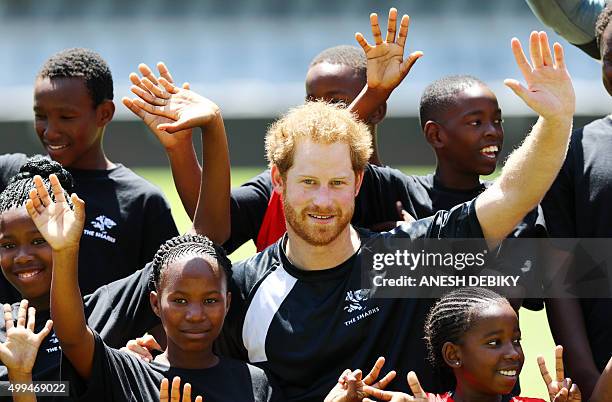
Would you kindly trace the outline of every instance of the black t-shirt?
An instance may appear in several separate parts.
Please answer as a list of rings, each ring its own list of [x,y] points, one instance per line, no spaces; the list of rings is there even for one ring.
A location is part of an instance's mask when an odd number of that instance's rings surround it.
[[[159,324],[159,320],[152,310],[149,300],[148,280],[152,270],[150,263],[146,267],[127,277],[102,287],[92,294],[85,296],[83,301],[85,314],[88,326],[98,333],[107,344],[117,348],[123,347],[130,340],[142,335],[147,331]],[[62,358],[58,340],[53,330],[41,343],[33,371],[33,380],[38,381],[60,381],[60,365]],[[36,334],[40,331],[50,317],[50,310],[36,312]],[[6,329],[3,320],[0,324],[0,342],[6,342]],[[7,381],[8,377],[6,367],[0,364],[0,381]],[[14,304],[13,309],[13,316],[16,320],[19,304]]]
[[[552,237],[579,238],[599,237],[612,238],[612,158],[612,117],[607,117],[594,121],[584,127],[573,132],[567,156],[559,174],[542,203],[549,233]],[[585,327],[595,363],[601,372],[612,355],[612,299],[579,299],[584,316]]]
[[[424,321],[433,301],[429,299],[385,299],[368,297],[362,288],[361,263],[364,251],[363,241],[396,237],[421,238],[459,238],[484,237],[476,216],[474,202],[460,205],[450,211],[441,211],[433,217],[400,226],[392,232],[378,233],[362,231],[362,246],[356,254],[335,268],[318,271],[304,271],[292,265],[286,257],[281,245],[285,237],[262,252],[233,266],[232,302],[218,346],[222,352],[258,365],[273,374],[290,401],[321,401],[334,385],[339,375],[347,368],[369,370],[380,355],[387,358],[385,370],[395,369],[402,380],[410,370],[416,370],[424,388],[436,393],[440,387],[426,358],[426,349],[423,337]],[[393,381],[389,387],[408,391],[405,381]],[[359,294],[359,306],[350,308],[349,295]]]
[[[163,378],[168,378],[170,383],[175,376],[180,376],[182,385],[188,382],[192,387],[192,400],[200,394],[206,402],[226,402],[230,401],[243,402],[263,402],[282,401],[283,399],[278,389],[272,385],[264,371],[259,368],[237,360],[222,357],[216,366],[206,369],[181,369],[166,366],[157,362],[147,363],[131,355],[108,347],[95,331],[95,350],[91,378],[87,381],[82,380],[71,366],[69,360],[64,358],[65,379],[71,382],[71,396],[78,401],[115,401],[119,402],[130,401],[159,401],[159,387]]]
[[[82,294],[90,294],[101,286],[129,275],[153,259],[156,252],[161,244],[178,233],[167,202],[159,189],[121,164],[117,164],[115,168],[108,170],[90,170],[68,169],[74,178],[75,184],[74,190],[86,204],[86,220],[80,245],[79,264],[79,284]],[[0,293],[0,301],[13,303],[21,300],[17,292],[11,291],[7,300],[4,293]],[[2,275],[0,289],[12,287]],[[1,172],[13,167],[0,165]],[[18,173],[18,167],[12,174]]]
[[[428,203],[428,194],[419,184],[414,176],[409,176],[396,169],[368,164],[365,168],[363,182],[359,193],[356,198],[352,224],[358,227],[368,228],[383,222],[396,221],[400,220],[396,207],[396,202],[401,201],[406,211],[418,219],[433,215],[430,209],[417,207]],[[231,238],[223,245],[227,252],[232,252],[249,240],[256,240],[266,212],[273,189],[269,170],[267,170],[237,188],[231,190]]]
[[[412,176],[417,183],[427,195],[426,197],[419,197],[415,209],[421,214],[426,216],[431,215],[440,210],[450,210],[455,206],[473,199],[487,189],[494,182],[486,181],[471,189],[461,190],[447,188],[432,174],[422,176]],[[535,283],[541,283],[539,259],[538,242],[525,242],[505,241],[499,250],[497,262],[512,266],[504,269],[515,269],[521,276],[521,281],[525,283],[529,282],[530,293],[539,293],[534,286]],[[540,206],[528,213],[507,237],[511,239],[522,239],[547,237],[546,225],[542,209]],[[541,298],[530,297],[523,300],[522,307],[535,311],[543,309],[544,305]],[[519,270],[524,267],[529,267],[528,274]]]

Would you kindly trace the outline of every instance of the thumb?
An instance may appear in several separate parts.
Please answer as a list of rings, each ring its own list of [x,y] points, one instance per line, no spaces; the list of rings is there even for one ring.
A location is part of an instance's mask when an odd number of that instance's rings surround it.
[[[506,79],[505,81],[504,79],[504,84],[508,87],[527,104],[529,104],[528,100],[529,101],[528,91],[521,83],[514,79]]]
[[[193,127],[189,126],[188,122],[180,120],[172,123],[163,123],[158,125],[157,128],[158,130],[165,131],[169,133],[173,133],[187,129],[191,128]]]
[[[405,61],[401,63],[400,70],[402,77],[404,77],[408,74],[412,67],[416,62],[417,60],[423,56],[423,52],[421,51],[415,51],[409,55]]]
[[[71,199],[74,205],[75,216],[78,221],[82,223],[85,221],[85,202],[81,199],[80,199],[76,193],[71,194]]]

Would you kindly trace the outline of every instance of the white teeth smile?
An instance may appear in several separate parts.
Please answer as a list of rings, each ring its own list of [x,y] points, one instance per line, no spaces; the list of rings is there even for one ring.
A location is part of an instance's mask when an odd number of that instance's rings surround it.
[[[483,148],[479,151],[482,153],[493,153],[498,152],[498,147],[496,146],[490,146]]]
[[[60,150],[68,147],[68,145],[55,145],[47,144],[48,148],[55,151],[56,150]]]
[[[22,272],[17,274],[18,278],[23,279],[31,278],[32,277],[40,273],[41,271],[42,270],[38,270],[34,271]]]
[[[318,215],[313,214],[309,215],[317,219],[328,219],[332,217],[333,216],[323,215]]]
[[[517,372],[516,370],[500,370],[499,373],[505,376],[513,377],[516,376]]]

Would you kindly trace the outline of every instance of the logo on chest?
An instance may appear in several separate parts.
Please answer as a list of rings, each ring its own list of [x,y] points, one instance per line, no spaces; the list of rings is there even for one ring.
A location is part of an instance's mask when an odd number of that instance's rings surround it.
[[[345,305],[343,309],[348,313],[360,312],[348,320],[344,322],[345,326],[351,325],[367,317],[380,311],[379,306],[369,306],[369,303],[365,303],[370,299],[370,289],[360,289],[356,290],[352,290],[348,291],[345,300]]]
[[[90,228],[85,228],[83,233],[85,235],[105,240],[111,243],[116,243],[116,238],[110,235],[108,232],[115,227],[117,223],[104,215],[100,215],[90,222]]]

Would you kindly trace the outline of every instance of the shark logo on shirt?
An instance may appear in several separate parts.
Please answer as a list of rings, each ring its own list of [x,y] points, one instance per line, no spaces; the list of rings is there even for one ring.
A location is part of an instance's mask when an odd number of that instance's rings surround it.
[[[111,236],[106,232],[108,231],[117,225],[117,223],[104,215],[100,215],[90,222],[94,229],[84,229],[83,233],[86,235],[102,239],[115,244],[116,240],[115,237]]]
[[[367,301],[369,297],[370,289],[358,289],[360,290],[348,291],[345,300],[349,304],[343,307],[349,313],[355,311],[360,311],[367,308],[360,303]]]
[[[104,215],[100,215],[93,221],[91,221],[91,224],[97,229],[106,234],[106,230],[112,228],[117,225],[116,224],[113,220],[109,218]]]

